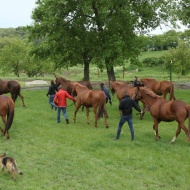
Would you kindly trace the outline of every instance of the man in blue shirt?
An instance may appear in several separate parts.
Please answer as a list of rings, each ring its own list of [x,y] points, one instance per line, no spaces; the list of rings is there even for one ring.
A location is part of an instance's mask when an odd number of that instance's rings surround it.
[[[104,92],[106,96],[106,105],[108,101],[108,99],[111,106],[112,102],[110,94],[108,89],[104,87],[104,83],[100,83],[101,90],[104,91]]]

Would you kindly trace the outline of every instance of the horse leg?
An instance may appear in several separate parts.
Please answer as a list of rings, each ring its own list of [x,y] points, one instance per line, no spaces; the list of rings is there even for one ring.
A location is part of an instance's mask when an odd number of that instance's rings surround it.
[[[161,122],[159,121],[155,118],[152,119],[154,119],[154,123],[153,128],[155,133],[156,139],[157,140],[159,140],[161,138],[158,134],[158,124]]]
[[[9,139],[9,135],[8,131],[6,131],[2,129],[1,128],[1,131],[4,135],[7,134],[6,136],[8,140]],[[5,126],[7,121],[6,119],[6,116],[2,116],[2,120],[4,124]]]
[[[76,110],[75,108],[74,115],[73,122],[76,123],[76,115],[78,111],[81,106],[80,105],[76,105]]]
[[[86,112],[87,122],[88,126],[90,123],[89,112],[89,108],[86,108]]]
[[[26,107],[24,102],[24,98],[21,94],[17,95],[21,98],[23,107]]]
[[[95,121],[95,127],[97,127],[97,122],[98,118],[97,113],[97,107],[94,107],[94,111]]]
[[[162,95],[165,100],[166,98],[167,92],[163,92],[163,95]]]
[[[183,123],[178,122],[178,128],[175,135],[171,141],[170,143],[174,143],[177,138],[177,137],[180,133],[182,128],[187,136],[188,134],[188,130],[185,126],[183,121]]]
[[[0,126],[0,131],[1,131],[3,135],[4,131]]]

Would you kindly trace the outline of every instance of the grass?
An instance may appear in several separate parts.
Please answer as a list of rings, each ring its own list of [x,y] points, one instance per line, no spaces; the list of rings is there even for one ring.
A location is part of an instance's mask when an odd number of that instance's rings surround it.
[[[15,116],[13,124],[10,130],[10,139],[6,140],[2,135],[0,138],[0,153],[5,153],[15,158],[20,169],[25,174],[17,177],[16,181],[12,180],[10,175],[5,172],[4,174],[0,173],[0,189],[13,190],[34,190],[49,190],[53,189],[60,190],[80,190],[98,189],[103,190],[118,189],[122,190],[131,189],[139,190],[156,189],[162,189],[166,190],[175,189],[180,189],[189,190],[190,169],[188,157],[190,153],[190,144],[186,141],[186,137],[183,130],[177,139],[175,144],[169,144],[175,133],[177,126],[177,122],[167,123],[161,123],[159,127],[160,136],[162,137],[160,141],[155,141],[155,137],[152,128],[153,122],[149,113],[146,114],[144,120],[141,121],[135,110],[133,111],[135,134],[135,140],[131,142],[130,137],[129,129],[126,123],[123,127],[119,141],[114,141],[116,134],[119,117],[117,108],[118,104],[116,97],[113,98],[113,106],[107,105],[107,109],[109,114],[109,128],[105,129],[103,119],[99,120],[97,129],[93,127],[93,111],[90,112],[91,124],[87,126],[85,113],[80,110],[77,115],[77,122],[73,124],[72,120],[74,109],[72,102],[68,100],[67,112],[71,123],[67,126],[62,115],[60,124],[56,124],[56,112],[50,109],[46,95],[47,90],[38,90],[34,91],[26,90],[22,90],[27,108],[22,108],[20,99],[16,100]],[[176,89],[176,97],[189,103],[190,90],[182,90]]]

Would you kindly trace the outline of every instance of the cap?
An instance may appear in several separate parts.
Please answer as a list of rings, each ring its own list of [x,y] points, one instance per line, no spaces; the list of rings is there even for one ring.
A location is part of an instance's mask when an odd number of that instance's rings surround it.
[[[61,84],[58,88],[58,89],[62,89],[62,88]]]

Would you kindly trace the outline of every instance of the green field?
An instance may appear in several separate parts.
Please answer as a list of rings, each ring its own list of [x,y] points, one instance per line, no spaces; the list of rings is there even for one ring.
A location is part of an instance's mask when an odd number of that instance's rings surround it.
[[[173,137],[177,128],[177,122],[167,123],[161,123],[159,127],[159,132],[161,137],[161,141],[156,141],[152,128],[153,122],[149,113],[146,114],[144,120],[139,120],[139,116],[135,110],[133,111],[135,135],[135,140],[131,141],[128,125],[124,125],[122,131],[121,136],[119,141],[114,141],[116,134],[119,117],[117,108],[119,103],[114,96],[112,106],[108,104],[107,108],[109,116],[109,129],[104,128],[103,118],[98,121],[98,128],[94,128],[93,117],[93,111],[90,112],[91,124],[87,126],[85,112],[79,110],[76,123],[72,122],[74,107],[71,101],[68,101],[67,112],[71,123],[68,126],[62,117],[61,123],[56,124],[56,111],[50,109],[46,95],[47,90],[21,90],[25,98],[26,108],[22,108],[20,99],[16,100],[15,116],[13,124],[10,130],[10,139],[6,140],[4,136],[0,136],[0,153],[4,153],[15,158],[20,169],[23,173],[23,176],[17,176],[16,181],[12,180],[10,175],[5,172],[4,174],[0,173],[0,189],[4,190],[50,190],[54,189],[59,190],[87,190],[91,189],[96,190],[104,190],[117,189],[124,190],[128,189],[141,190],[154,190],[159,189],[168,190],[189,189],[190,167],[189,162],[190,146],[183,131],[181,133],[174,144],[169,143]],[[190,90],[179,90],[177,89],[175,93],[176,97],[189,103]]]

